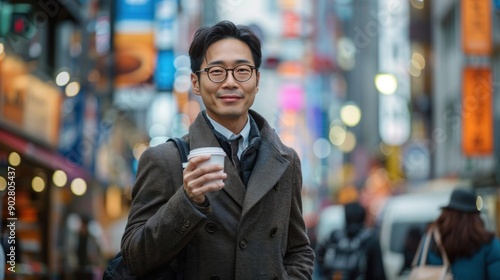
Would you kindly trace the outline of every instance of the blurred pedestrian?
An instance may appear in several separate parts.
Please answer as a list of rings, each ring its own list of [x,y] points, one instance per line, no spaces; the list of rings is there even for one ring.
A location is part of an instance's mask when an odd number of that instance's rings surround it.
[[[477,196],[472,192],[467,190],[457,189],[452,192],[449,204],[443,207],[440,216],[430,225],[430,229],[437,228],[441,236],[441,242],[451,264],[451,270],[455,280],[467,280],[471,279],[478,280],[500,280],[500,241],[494,234],[486,229],[476,204]],[[432,246],[428,254],[427,263],[431,265],[439,265],[443,263],[438,248]]]
[[[329,238],[324,240],[320,240],[316,249],[316,258],[322,279],[349,280],[386,280],[380,244],[377,231],[374,229],[366,227],[366,211],[362,205],[358,202],[351,202],[344,205],[345,213],[345,228],[341,229],[333,230]],[[350,252],[346,255],[347,250],[344,248],[355,248],[356,251]],[[356,268],[350,268],[355,264]]]
[[[416,253],[418,249],[419,243],[422,237],[422,230],[418,226],[414,226],[408,229],[405,239],[403,249],[404,262],[398,274],[399,276],[406,275],[411,269],[413,260]]]
[[[261,57],[261,42],[248,26],[234,24],[228,21],[222,21],[211,27],[202,27],[196,31],[189,50],[192,71],[191,78],[193,92],[201,97],[206,109],[200,112],[189,128],[189,133],[183,137],[193,149],[204,147],[221,147],[226,154],[224,165],[211,164],[201,166],[210,156],[198,156],[191,158],[183,172],[178,150],[171,141],[148,149],[140,157],[137,177],[132,192],[132,203],[128,221],[122,241],[122,252],[126,263],[135,275],[144,276],[159,270],[167,270],[168,266],[184,279],[200,279],[206,276],[215,279],[310,279],[314,266],[314,254],[307,236],[302,210],[301,190],[302,186],[301,164],[297,152],[283,144],[274,130],[263,117],[250,108],[259,89]]]
[[[79,215],[71,214],[68,218],[73,224],[69,227],[75,227],[69,229],[67,236],[67,244],[68,254],[66,260],[72,275],[70,279],[81,280],[91,280],[96,278],[96,275],[102,274],[102,269],[105,263],[105,261],[101,249],[102,245],[101,238],[102,238],[100,229],[96,221],[85,215]]]

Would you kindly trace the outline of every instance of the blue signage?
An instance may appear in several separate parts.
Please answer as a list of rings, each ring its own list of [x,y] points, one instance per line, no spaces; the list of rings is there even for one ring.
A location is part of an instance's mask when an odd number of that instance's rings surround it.
[[[155,13],[154,4],[154,0],[143,0],[139,1],[125,0],[116,0],[116,21],[127,21],[125,20],[134,21],[153,21]]]
[[[159,50],[157,56],[157,64],[154,78],[157,89],[161,91],[172,91],[173,89],[175,71],[176,71],[174,64],[174,50]]]
[[[59,142],[59,153],[76,165],[80,166],[84,166],[84,158],[83,156],[85,151],[83,135],[84,125],[84,94],[82,89],[75,97],[65,99],[63,106],[64,110],[63,111]]]

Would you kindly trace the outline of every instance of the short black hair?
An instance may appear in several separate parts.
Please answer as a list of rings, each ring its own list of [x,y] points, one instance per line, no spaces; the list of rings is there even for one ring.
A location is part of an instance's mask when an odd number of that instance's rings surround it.
[[[195,32],[193,40],[189,49],[190,62],[191,69],[194,74],[199,70],[204,59],[208,48],[214,43],[222,39],[231,38],[237,39],[248,45],[252,53],[252,55],[255,65],[255,67],[260,68],[262,57],[261,44],[260,40],[250,27],[243,25],[236,25],[230,21],[224,20],[210,27],[201,27]]]

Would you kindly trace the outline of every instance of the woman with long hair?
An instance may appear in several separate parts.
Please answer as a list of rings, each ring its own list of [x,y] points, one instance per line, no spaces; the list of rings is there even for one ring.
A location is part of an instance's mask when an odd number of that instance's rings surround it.
[[[477,196],[472,192],[465,190],[458,189],[453,191],[448,205],[442,208],[442,213],[430,226],[430,228],[437,228],[441,236],[441,242],[449,260],[451,265],[451,271],[455,280],[465,279],[486,280],[500,280],[500,241],[494,234],[486,229],[476,204]],[[433,244],[429,253],[427,260],[429,264],[441,265],[443,262],[437,246]]]

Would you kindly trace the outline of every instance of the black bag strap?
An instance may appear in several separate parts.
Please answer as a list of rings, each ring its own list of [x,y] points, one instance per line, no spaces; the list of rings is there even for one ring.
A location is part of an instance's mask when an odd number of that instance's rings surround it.
[[[179,151],[182,164],[183,164],[183,169],[187,163],[188,162],[187,157],[189,153],[190,148],[188,143],[183,138],[179,137],[174,137],[176,138],[170,138],[166,141],[173,141],[176,145]]]
[[[103,274],[103,280],[128,280],[137,279],[126,265],[123,259],[121,250],[111,261],[109,261]],[[183,138],[177,137],[179,138],[170,138],[166,141],[173,141],[176,145],[179,151],[182,164],[183,164],[183,169],[187,163],[187,158],[189,151],[189,144]],[[166,272],[161,270],[153,272],[150,276],[145,277],[145,279],[165,279],[165,275],[172,273],[177,273],[177,279],[182,279],[182,273],[174,271],[172,267],[169,266]],[[153,275],[159,274],[163,277],[153,277]],[[181,253],[185,251],[181,251],[180,255]],[[171,279],[167,277],[166,279]]]

